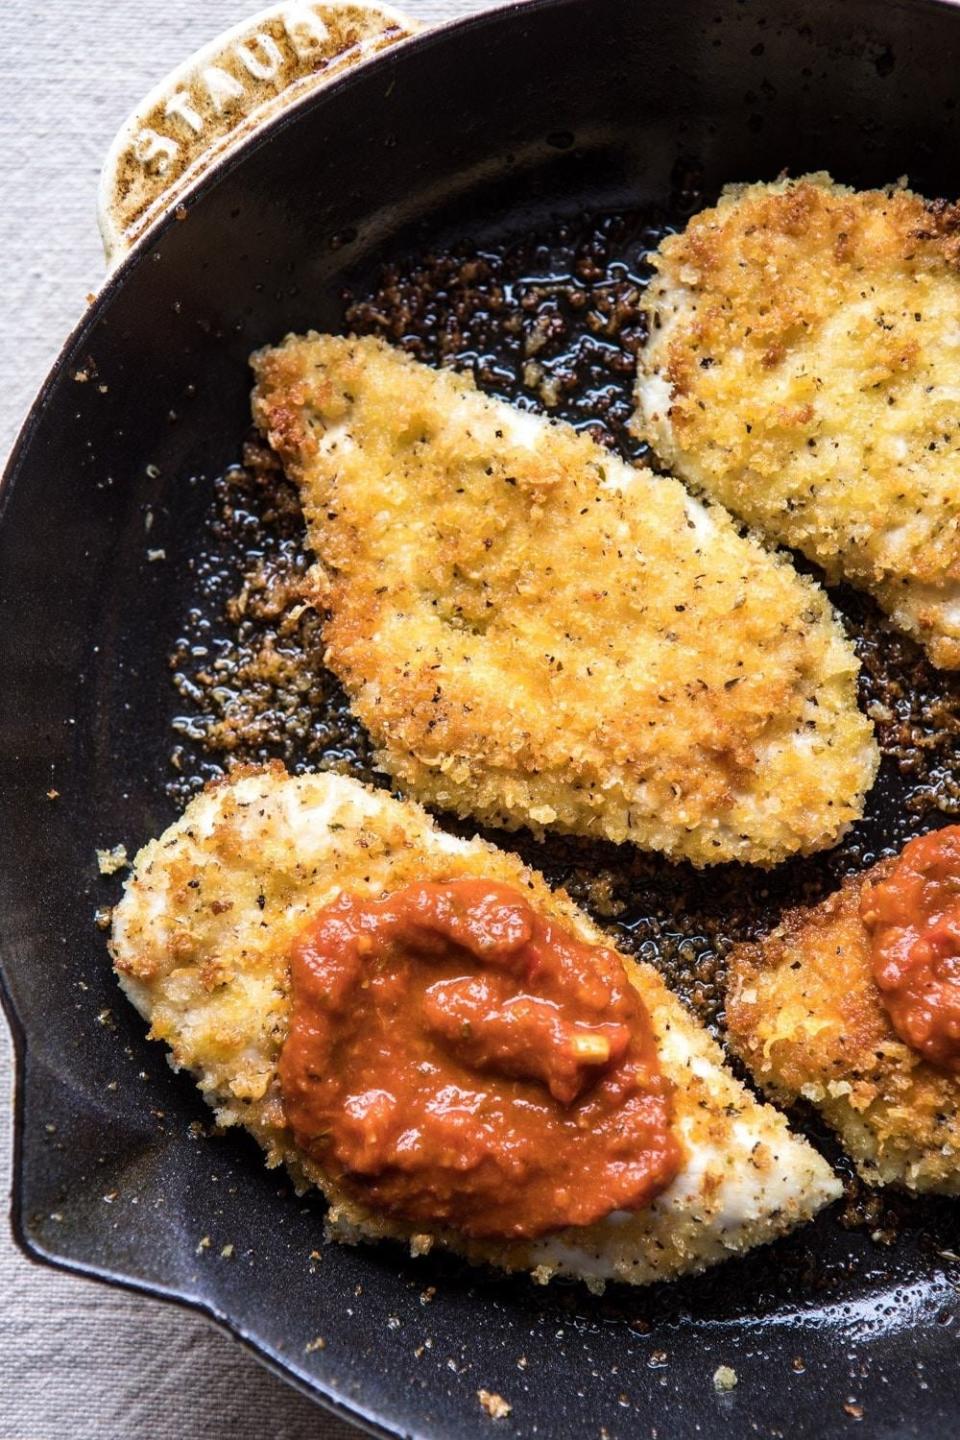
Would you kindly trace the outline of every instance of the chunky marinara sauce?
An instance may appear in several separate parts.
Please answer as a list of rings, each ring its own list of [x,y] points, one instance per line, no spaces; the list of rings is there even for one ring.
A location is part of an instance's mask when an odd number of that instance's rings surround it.
[[[431,1226],[450,1225],[468,1236],[506,1239],[539,1236],[569,1225],[586,1225],[615,1210],[643,1208],[667,1185],[679,1167],[681,1151],[671,1131],[671,1088],[660,1072],[649,1018],[615,951],[586,945],[537,914],[515,888],[483,880],[462,879],[444,883],[417,883],[377,901],[344,894],[317,915],[292,948],[292,1020],[279,1065],[285,1111],[297,1143],[348,1192],[387,1215]]]
[[[888,876],[865,888],[860,907],[861,917],[871,934],[873,971],[885,1006],[899,1036],[929,1062],[960,1074],[960,826],[950,826],[910,841]]]

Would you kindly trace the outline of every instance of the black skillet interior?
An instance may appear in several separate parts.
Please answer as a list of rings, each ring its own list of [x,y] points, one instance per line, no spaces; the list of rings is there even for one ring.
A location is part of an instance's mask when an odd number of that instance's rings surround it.
[[[183,223],[167,224],[103,292],[58,365],[26,427],[0,496],[3,854],[0,869],[4,985],[21,1057],[14,1226],[31,1255],[203,1307],[291,1379],[384,1434],[485,1436],[491,1423],[475,1397],[480,1386],[505,1395],[514,1408],[497,1433],[527,1435],[844,1435],[862,1411],[871,1436],[923,1435],[955,1418],[960,1389],[954,1351],[960,1312],[955,1212],[947,1205],[908,1209],[891,1248],[826,1216],[801,1237],[664,1292],[617,1292],[600,1301],[566,1285],[545,1289],[395,1252],[323,1247],[321,1205],[296,1198],[243,1137],[202,1138],[210,1117],[188,1079],[174,1076],[116,991],[93,915],[119,888],[96,877],[93,847],[124,840],[132,849],[170,822],[170,719],[179,707],[168,671],[213,503],[213,480],[236,457],[247,423],[249,350],[294,328],[343,326],[342,285],[369,286],[387,257],[550,230],[560,215],[674,203],[691,175],[706,196],[726,181],[822,167],[853,183],[882,183],[905,173],[927,194],[960,192],[960,119],[955,100],[960,14],[947,4],[699,0],[635,5],[624,0],[536,0],[425,37],[315,97],[205,184]],[[875,803],[868,848],[900,838],[896,784]],[[737,1369],[737,1390],[718,1396],[710,1380],[720,1362]]]

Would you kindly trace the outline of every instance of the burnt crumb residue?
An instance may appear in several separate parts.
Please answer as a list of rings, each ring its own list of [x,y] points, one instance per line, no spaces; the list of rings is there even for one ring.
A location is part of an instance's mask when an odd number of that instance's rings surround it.
[[[275,456],[253,435],[243,446],[243,464],[231,468],[215,484],[215,508],[208,520],[204,548],[195,568],[196,590],[169,665],[183,707],[172,722],[177,741],[170,756],[174,774],[166,789],[182,805],[206,780],[222,774],[231,763],[282,759],[290,770],[333,769],[374,778],[370,744],[333,676],[323,667],[322,619],[310,604],[306,577],[312,560],[306,549],[303,519],[296,491],[285,479]]]
[[[554,835],[539,843],[525,833],[489,832],[493,841],[515,848],[592,913],[624,949],[659,966],[670,983],[715,1031],[722,1014],[725,958],[734,942],[761,934],[791,905],[812,903],[919,831],[960,812],[960,789],[955,760],[960,732],[960,677],[934,671],[914,643],[896,633],[868,600],[844,588],[834,595],[862,655],[861,703],[875,721],[885,761],[865,817],[835,850],[762,872],[731,864],[699,872],[626,847]],[[472,370],[481,389],[568,421],[634,460],[644,449],[628,434],[636,356],[646,331],[638,303],[650,272],[648,253],[690,209],[690,198],[680,196],[674,217],[638,212],[591,217],[497,245],[465,244],[428,255],[389,261],[368,283],[344,294],[344,331],[378,334],[427,363]],[[171,666],[181,701],[170,791],[180,801],[232,762],[282,758],[291,769],[333,768],[382,785],[369,741],[323,663],[322,617],[311,607],[305,578],[311,562],[298,500],[272,452],[253,435],[243,445],[243,462],[221,477],[196,573],[196,589]],[[451,828],[473,834],[473,824],[446,819]]]
[[[933,809],[948,817],[960,817],[960,673],[935,670],[912,641],[895,631],[864,597],[848,591],[836,596],[855,635],[862,666],[860,681],[860,703],[874,721],[880,748],[903,788],[902,805],[909,816],[924,816]],[[926,827],[909,823],[910,834]]]
[[[371,293],[348,292],[345,297],[345,330],[380,336],[425,362],[472,370],[480,388],[519,405],[562,418],[633,460],[647,449],[628,433],[637,356],[646,336],[646,323],[638,304],[650,273],[647,254],[659,244],[667,227],[645,213],[607,215],[579,225],[560,224],[549,234],[494,248],[467,246],[412,262],[385,265]]]

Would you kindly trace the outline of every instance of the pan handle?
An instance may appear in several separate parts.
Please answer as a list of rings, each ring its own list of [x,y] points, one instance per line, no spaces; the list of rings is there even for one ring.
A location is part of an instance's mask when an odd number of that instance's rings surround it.
[[[388,5],[360,0],[283,0],[220,35],[172,72],[134,109],[112,142],[100,176],[99,223],[109,267],[114,267],[168,209],[184,206],[192,187],[222,156],[270,118],[338,74],[414,33],[419,27]]]

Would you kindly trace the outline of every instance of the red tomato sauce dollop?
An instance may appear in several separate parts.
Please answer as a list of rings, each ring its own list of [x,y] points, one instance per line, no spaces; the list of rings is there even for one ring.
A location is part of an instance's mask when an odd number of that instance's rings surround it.
[[[536,913],[518,889],[485,880],[461,879],[443,883],[417,883],[377,901],[345,893],[313,918],[292,948],[292,1018],[279,1065],[285,1113],[297,1143],[348,1193],[385,1215],[435,1227],[450,1226],[474,1238],[520,1239],[591,1223],[616,1210],[637,1210],[649,1204],[677,1173],[683,1153],[672,1131],[671,1085],[661,1074],[650,1020],[615,951],[585,944]]]
[[[881,880],[865,887],[859,914],[871,935],[873,972],[884,1003],[898,1036],[933,1065],[960,1074],[960,826],[950,826],[909,841],[891,872]]]

